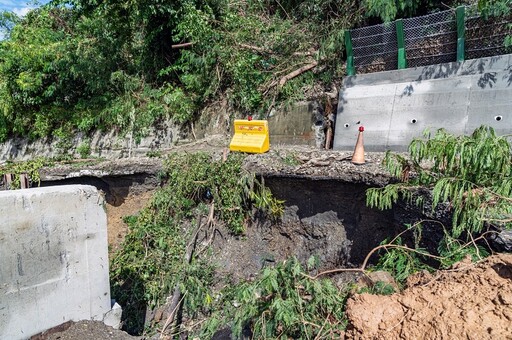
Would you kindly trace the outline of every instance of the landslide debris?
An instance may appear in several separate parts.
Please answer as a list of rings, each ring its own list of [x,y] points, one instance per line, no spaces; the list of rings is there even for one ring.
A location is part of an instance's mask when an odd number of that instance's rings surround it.
[[[512,339],[512,254],[496,254],[476,264],[466,260],[455,264],[450,270],[440,271],[433,275],[421,273],[409,278],[409,286],[402,293],[387,296],[366,294],[357,294],[348,299],[346,312],[349,320],[346,337],[350,339]]]

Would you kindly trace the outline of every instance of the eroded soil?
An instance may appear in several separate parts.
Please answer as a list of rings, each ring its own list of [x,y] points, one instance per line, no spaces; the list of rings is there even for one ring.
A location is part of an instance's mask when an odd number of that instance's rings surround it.
[[[469,261],[458,262],[451,270],[439,272],[434,275],[419,274],[409,278],[410,286],[401,293],[387,296],[364,294],[356,294],[348,300],[347,313],[350,322],[347,334],[348,339],[508,339],[512,339],[512,254],[499,254],[490,257],[477,264],[473,264]]]
[[[137,194],[129,194],[124,199],[123,203],[116,206],[107,202],[106,206],[107,218],[107,228],[109,249],[112,254],[114,252],[119,248],[128,232],[128,226],[124,221],[124,217],[134,215],[136,214],[148,203],[156,189],[149,189],[148,191]]]

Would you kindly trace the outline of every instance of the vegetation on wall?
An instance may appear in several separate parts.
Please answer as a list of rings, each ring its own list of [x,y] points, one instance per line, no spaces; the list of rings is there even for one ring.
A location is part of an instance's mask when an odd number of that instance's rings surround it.
[[[314,78],[324,82],[330,87],[332,79],[342,75],[343,29],[360,16],[358,7],[348,3],[347,10],[307,16],[305,11],[314,12],[323,8],[314,2],[313,7],[303,6],[292,11],[295,15],[282,11],[278,3],[253,0],[246,3],[234,3],[224,0],[206,2],[185,0],[168,3],[141,1],[122,3],[107,1],[70,0],[53,2],[30,12],[23,19],[3,11],[2,24],[7,37],[0,44],[0,141],[15,135],[36,138],[51,136],[57,130],[69,133],[78,130],[88,132],[94,129],[114,129],[140,137],[152,126],[170,118],[182,125],[194,120],[205,106],[225,98],[234,111],[264,115],[279,102],[304,96],[304,85],[312,86]],[[315,75],[309,71],[317,67]]]
[[[18,189],[21,187],[20,176],[24,174],[26,175],[29,182],[34,186],[39,186],[40,182],[40,175],[39,170],[46,166],[52,166],[54,163],[54,161],[44,158],[40,157],[29,161],[23,162],[8,162],[5,164],[0,166],[0,180],[2,180],[5,175],[12,175],[12,181],[10,185],[9,189]]]

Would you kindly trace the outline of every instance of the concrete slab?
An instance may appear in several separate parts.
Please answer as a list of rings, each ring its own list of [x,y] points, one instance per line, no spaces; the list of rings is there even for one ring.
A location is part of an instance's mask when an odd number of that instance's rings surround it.
[[[0,339],[24,339],[69,320],[77,321],[85,319],[102,320],[105,313],[109,311],[111,306],[109,282],[106,218],[103,199],[95,187],[89,186],[74,185],[7,191],[0,191],[0,291]]]

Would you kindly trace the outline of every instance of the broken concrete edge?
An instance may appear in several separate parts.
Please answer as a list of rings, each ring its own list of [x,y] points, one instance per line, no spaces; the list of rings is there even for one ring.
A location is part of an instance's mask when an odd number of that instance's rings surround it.
[[[392,178],[388,175],[384,174],[377,174],[373,175],[368,173],[369,174],[344,173],[342,176],[338,175],[334,176],[330,175],[319,175],[297,174],[284,172],[280,173],[272,172],[259,171],[254,174],[266,178],[284,178],[301,179],[315,181],[330,181],[344,183],[360,184],[372,187],[382,187],[392,182]]]
[[[365,153],[368,161],[365,165],[356,167],[343,159],[350,157],[351,153],[340,151],[320,150],[310,147],[298,147],[295,153],[306,159],[313,161],[322,156],[339,155],[338,159],[329,159],[329,162],[337,169],[333,169],[326,164],[319,165],[314,164],[310,167],[315,169],[315,173],[308,173],[304,171],[304,167],[309,167],[306,160],[301,166],[287,166],[283,164],[278,168],[274,167],[279,163],[279,153],[283,150],[295,150],[290,145],[284,148],[275,147],[265,154],[248,155],[243,166],[246,170],[254,173],[259,176],[282,177],[291,177],[318,180],[326,180],[330,179],[353,183],[361,183],[373,186],[382,186],[387,184],[392,180],[390,175],[380,163],[385,153]],[[102,178],[113,176],[143,175],[156,176],[164,170],[164,159],[158,158],[132,158],[114,161],[107,160],[89,165],[85,164],[79,169],[74,165],[65,165],[41,168],[40,172],[41,182],[56,181],[87,176],[91,177]],[[213,150],[210,152],[221,154],[223,150]]]
[[[72,178],[77,178],[87,176],[100,178],[110,176],[117,176],[143,174],[156,174],[163,169],[163,160],[159,158],[153,158],[142,157],[138,158],[134,158],[115,160],[105,160],[89,164],[81,164],[79,167],[75,164],[61,164],[49,167],[44,167],[39,170],[41,181],[53,181]]]
[[[120,329],[122,325],[121,321],[122,313],[122,308],[118,303],[114,301],[113,305],[111,310],[104,314],[103,321],[104,324],[111,327],[115,329]]]

